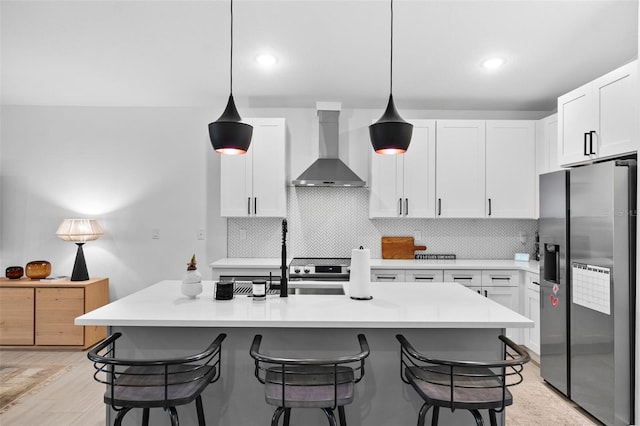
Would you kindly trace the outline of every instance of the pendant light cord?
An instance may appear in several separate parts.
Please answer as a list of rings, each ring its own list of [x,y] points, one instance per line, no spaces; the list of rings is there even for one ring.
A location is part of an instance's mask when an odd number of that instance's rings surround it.
[[[394,22],[393,15],[393,0],[391,0],[390,10],[391,10],[390,16],[391,22],[391,33],[390,42],[391,46],[390,51],[390,95],[392,94],[393,90],[393,20]]]
[[[230,94],[232,97],[233,77],[233,0],[231,0],[230,3],[230,16],[231,20],[230,31]]]

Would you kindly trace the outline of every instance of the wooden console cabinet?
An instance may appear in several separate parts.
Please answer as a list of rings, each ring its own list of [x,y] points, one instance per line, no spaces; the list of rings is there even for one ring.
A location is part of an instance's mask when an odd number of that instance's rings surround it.
[[[4,278],[0,280],[0,346],[53,346],[87,348],[106,337],[106,326],[74,326],[74,318],[109,303],[109,282],[107,278],[95,278],[85,281],[70,281],[66,280],[50,282],[26,279],[14,280]]]

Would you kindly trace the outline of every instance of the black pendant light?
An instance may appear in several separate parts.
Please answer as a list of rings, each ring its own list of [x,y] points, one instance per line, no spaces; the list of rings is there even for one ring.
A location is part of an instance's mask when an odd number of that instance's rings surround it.
[[[233,0],[231,0],[230,12],[231,18],[230,69],[230,93],[227,105],[222,115],[216,121],[209,124],[209,132],[211,143],[216,153],[236,155],[246,153],[250,145],[253,129],[251,125],[241,122],[241,118],[236,108],[232,93],[233,73]]]
[[[391,44],[390,77],[390,91],[389,100],[385,111],[381,118],[373,124],[369,126],[369,132],[372,146],[375,152],[379,154],[403,154],[408,150],[412,135],[413,125],[402,119],[399,114],[395,106],[392,93],[393,75],[393,0],[391,0]]]

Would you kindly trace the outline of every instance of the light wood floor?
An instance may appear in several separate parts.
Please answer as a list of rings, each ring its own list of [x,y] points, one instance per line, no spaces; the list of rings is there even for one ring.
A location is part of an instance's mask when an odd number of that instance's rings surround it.
[[[0,365],[25,366],[50,365],[68,365],[71,369],[34,393],[23,397],[7,411],[0,415],[0,426],[104,426],[105,418],[105,406],[102,399],[104,388],[92,379],[93,369],[92,363],[86,358],[86,351],[52,351],[0,350]],[[507,409],[508,426],[549,425],[581,426],[598,424],[571,403],[547,387],[540,378],[537,364],[531,361],[525,368],[525,382],[513,388],[515,404]],[[470,424],[474,423],[470,415]]]

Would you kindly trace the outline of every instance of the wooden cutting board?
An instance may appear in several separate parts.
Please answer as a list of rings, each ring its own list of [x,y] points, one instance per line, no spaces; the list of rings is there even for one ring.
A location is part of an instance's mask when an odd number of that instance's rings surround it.
[[[383,236],[381,239],[382,249],[382,259],[414,259],[415,251],[418,250],[426,250],[427,247],[423,245],[416,246],[414,242],[414,237],[387,237]]]

